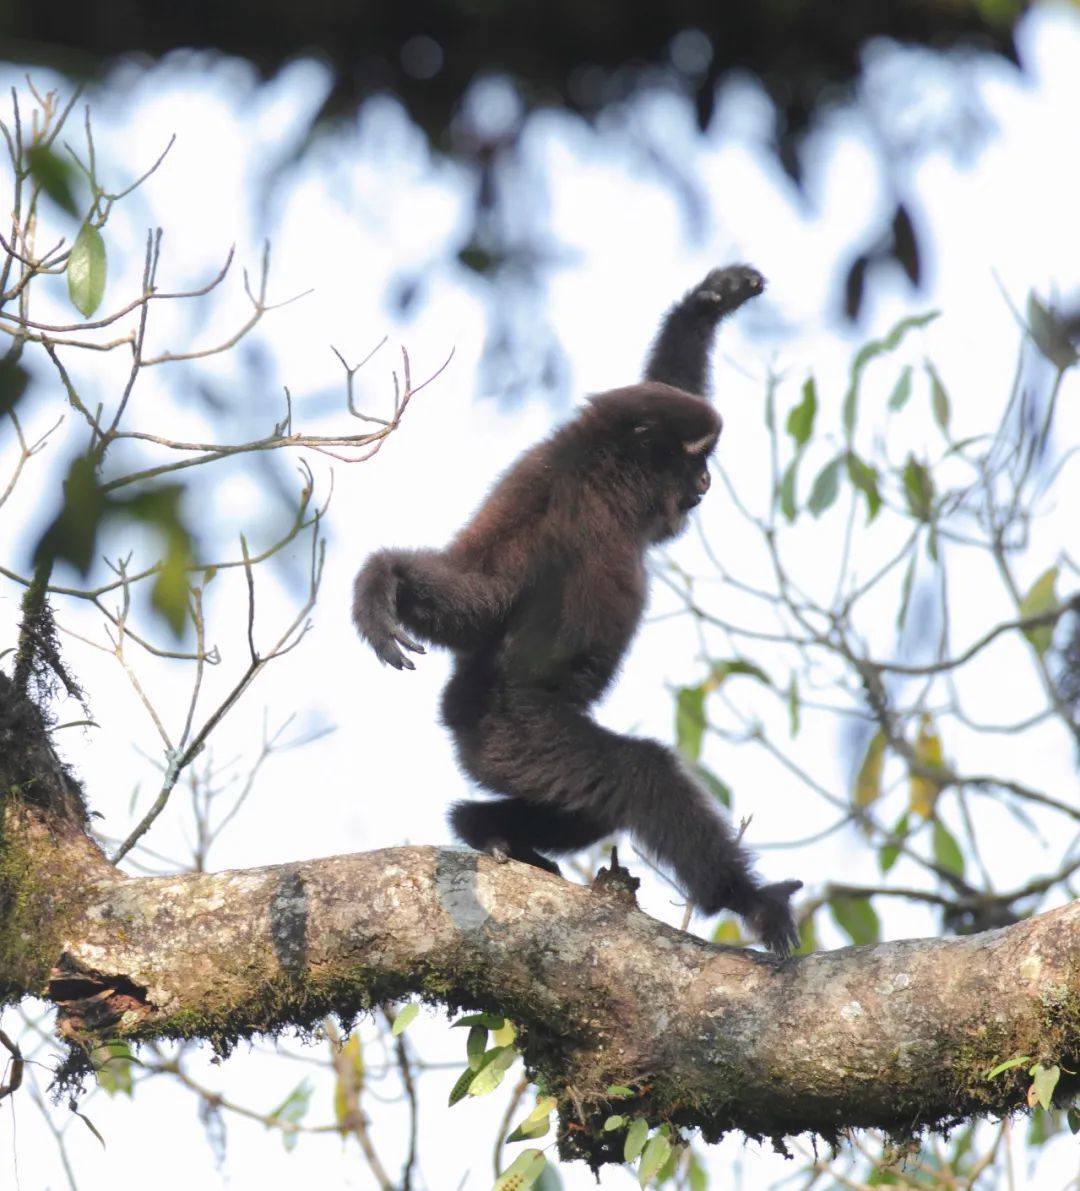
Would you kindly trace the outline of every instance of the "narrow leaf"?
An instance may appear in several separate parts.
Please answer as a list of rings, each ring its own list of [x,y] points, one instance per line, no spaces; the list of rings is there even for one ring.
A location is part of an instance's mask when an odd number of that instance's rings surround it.
[[[833,504],[838,494],[838,484],[839,470],[845,459],[845,455],[841,454],[828,463],[818,474],[813,483],[808,501],[808,508],[815,517],[819,516]]]
[[[880,798],[882,791],[881,785],[886,751],[887,739],[883,731],[878,730],[870,739],[856,778],[853,794],[853,805],[858,808],[864,808],[870,806]]]
[[[965,867],[963,854],[956,839],[939,818],[935,817],[933,827],[933,851],[935,863],[943,869],[957,876],[963,877]]]
[[[1022,618],[1029,618],[1055,609],[1059,603],[1055,589],[1059,571],[1058,566],[1053,566],[1042,573],[1035,581],[1020,603],[1019,611]],[[1051,644],[1053,633],[1053,625],[1046,625],[1024,629],[1025,636],[1039,656],[1043,656]]]
[[[804,383],[802,390],[803,400],[789,412],[786,424],[786,429],[798,448],[803,447],[812,435],[814,421],[818,406],[815,382],[811,375]]]
[[[931,383],[931,400],[934,419],[943,433],[947,435],[950,421],[950,404],[946,391],[938,373],[932,364],[927,363],[926,367]]]
[[[488,1031],[485,1027],[477,1025],[470,1028],[466,1045],[467,1055],[469,1066],[473,1071],[478,1071],[482,1064],[482,1060],[487,1048]]]
[[[933,507],[934,489],[932,479],[926,466],[913,456],[909,456],[902,473],[902,478],[905,494],[910,511],[919,521],[930,521]]]
[[[892,412],[898,412],[904,408],[910,398],[912,390],[912,367],[908,364],[902,370],[888,400],[888,409]]]
[[[797,472],[801,456],[796,456],[785,470],[781,480],[779,498],[781,511],[789,523],[794,522],[798,513],[796,492]]]
[[[678,750],[683,757],[690,761],[696,761],[700,755],[705,726],[705,714],[704,705],[706,690],[704,684],[693,687],[686,687],[679,690],[676,697],[676,713],[675,734]]]
[[[417,1016],[419,1012],[419,1003],[411,1002],[402,1007],[400,1011],[396,1014],[392,1028],[392,1036],[396,1037],[403,1033]]]
[[[493,1185],[492,1191],[521,1191],[535,1184],[545,1169],[546,1159],[542,1151],[535,1149],[522,1151],[508,1169],[501,1174]]]
[[[914,760],[925,770],[943,769],[943,747],[932,717],[925,713],[921,716],[919,730],[914,746]],[[910,776],[909,806],[912,811],[924,819],[931,819],[935,803],[943,783],[927,773],[918,773],[913,771]]]
[[[848,451],[846,459],[848,474],[855,488],[865,496],[868,510],[867,523],[872,522],[880,510],[882,503],[878,481],[878,472],[873,466],[868,464],[852,451]]]

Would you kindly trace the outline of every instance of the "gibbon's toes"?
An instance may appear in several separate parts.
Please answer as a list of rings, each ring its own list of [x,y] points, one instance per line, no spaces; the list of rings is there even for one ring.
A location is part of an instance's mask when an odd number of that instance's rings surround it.
[[[748,923],[768,949],[782,959],[787,959],[800,944],[800,934],[789,900],[792,894],[803,886],[800,880],[789,880],[763,886],[758,891],[758,905],[748,917]]]

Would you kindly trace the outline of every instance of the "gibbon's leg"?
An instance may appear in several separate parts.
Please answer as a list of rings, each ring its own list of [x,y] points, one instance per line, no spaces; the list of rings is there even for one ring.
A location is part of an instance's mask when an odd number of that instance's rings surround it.
[[[751,298],[763,292],[766,282],[758,271],[747,265],[735,265],[714,270],[670,308],[652,345],[644,371],[644,379],[663,382],[700,396],[708,395],[708,371],[715,330],[721,320]]]
[[[560,867],[541,853],[552,852],[559,854],[578,851],[598,841],[609,833],[606,827],[583,812],[565,812],[556,807],[511,797],[482,801],[459,801],[450,808],[450,822],[457,836],[471,847],[501,859],[515,859],[558,874]]]
[[[773,952],[787,956],[799,940],[788,898],[802,884],[797,880],[762,886],[729,823],[719,813],[711,796],[696,783],[674,754],[657,742],[620,736],[597,725],[582,712],[541,699],[506,691],[468,730],[456,730],[460,761],[467,772],[488,789],[510,797],[511,806],[521,802],[559,811],[565,824],[581,821],[586,843],[616,829],[625,829],[678,880],[691,900],[709,915],[725,908],[737,913]],[[568,826],[565,839],[530,839],[532,847],[553,851],[573,850],[575,843]],[[553,818],[546,823],[548,831],[559,822]],[[523,814],[518,823],[524,828],[529,822]]]
[[[463,570],[449,561],[444,552],[435,550],[382,550],[369,557],[354,582],[353,620],[361,635],[370,643],[380,660],[400,670],[416,668],[403,650],[424,654],[423,646],[412,638],[412,633],[434,644],[450,648],[468,650],[492,635],[505,612],[508,597],[504,586],[491,576]]]

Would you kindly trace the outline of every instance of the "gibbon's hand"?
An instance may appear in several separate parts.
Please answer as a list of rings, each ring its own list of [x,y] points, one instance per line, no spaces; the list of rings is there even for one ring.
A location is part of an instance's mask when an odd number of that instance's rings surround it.
[[[765,287],[765,279],[759,271],[748,265],[735,265],[714,269],[708,274],[693,293],[693,299],[699,302],[715,304],[721,316],[733,311],[750,299],[761,294]]]
[[[415,664],[402,650],[423,655],[426,651],[423,646],[408,635],[397,621],[391,606],[381,608],[371,609],[365,629],[365,633],[374,651],[381,662],[398,670],[415,670]]]

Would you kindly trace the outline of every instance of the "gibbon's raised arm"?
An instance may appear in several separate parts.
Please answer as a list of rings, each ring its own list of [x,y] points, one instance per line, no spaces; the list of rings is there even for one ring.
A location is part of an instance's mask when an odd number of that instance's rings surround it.
[[[640,622],[647,596],[645,557],[651,545],[675,538],[710,487],[708,460],[721,433],[721,415],[703,398],[712,337],[721,318],[764,288],[763,278],[747,265],[715,270],[670,309],[649,355],[645,382],[594,396],[572,419],[510,466],[476,514],[445,550],[388,550],[372,555],[356,578],[354,608],[356,626],[384,662],[399,669],[414,667],[406,652],[423,652],[418,638],[454,650],[453,672],[442,698],[442,720],[453,735],[460,767],[494,798],[458,802],[450,809],[451,824],[462,841],[501,860],[519,860],[558,873],[551,856],[572,852],[626,830],[673,875],[688,897],[708,914],[730,908],[778,955],[787,955],[799,942],[790,900],[800,881],[761,882],[750,857],[712,797],[673,752],[658,742],[619,735],[593,722],[589,709],[610,685]]]
[[[734,265],[713,270],[668,310],[649,352],[644,371],[644,379],[662,382],[696,395],[707,396],[709,392],[708,377],[711,352],[719,322],[747,301],[763,292],[766,281],[757,270],[747,265]]]

